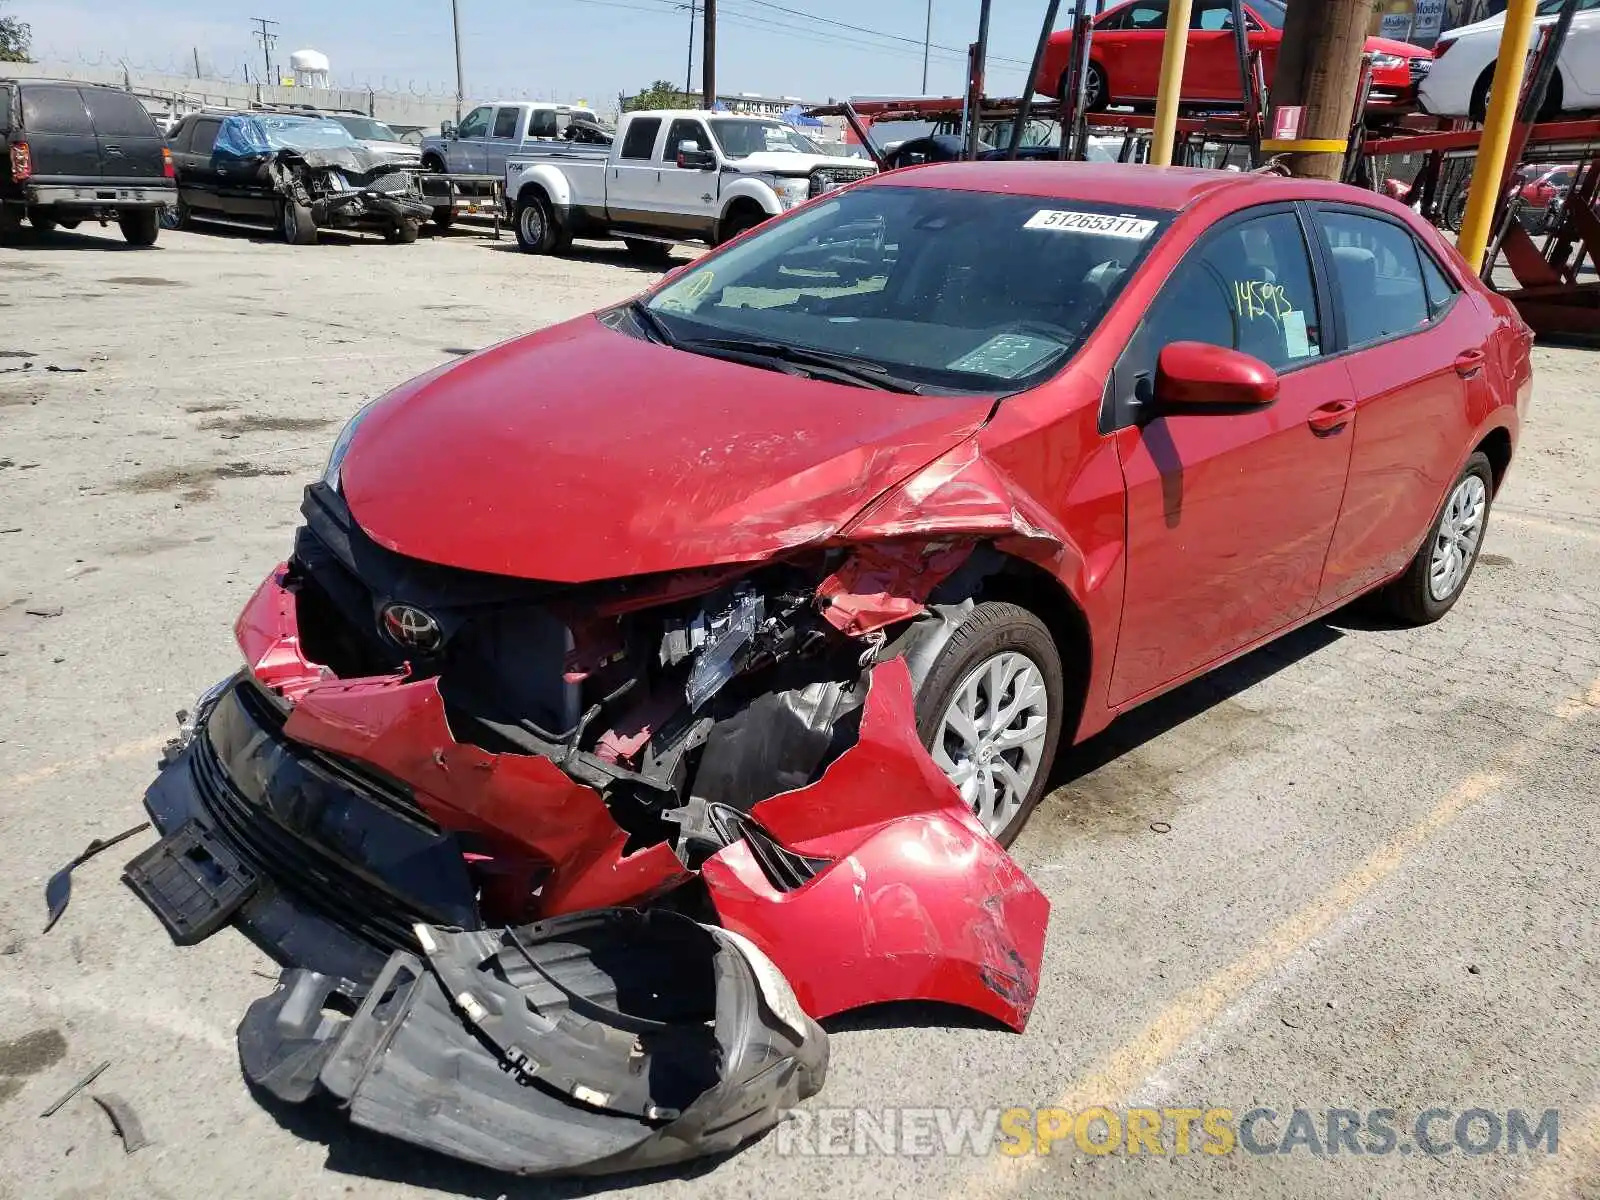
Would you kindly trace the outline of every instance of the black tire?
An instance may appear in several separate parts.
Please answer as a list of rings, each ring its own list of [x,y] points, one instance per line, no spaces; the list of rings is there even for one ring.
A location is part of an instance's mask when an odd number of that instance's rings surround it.
[[[519,245],[525,252],[535,254],[549,254],[558,252],[561,240],[561,232],[556,224],[552,210],[543,196],[537,193],[526,193],[518,198],[514,219],[514,228]]]
[[[656,262],[664,262],[670,258],[672,248],[671,244],[644,239],[624,238],[624,245],[629,253],[636,257]]]
[[[1086,112],[1103,112],[1110,106],[1109,89],[1104,69],[1098,62],[1091,60],[1089,67],[1088,87],[1086,93]],[[1065,106],[1067,102],[1068,74],[1064,72],[1059,82],[1057,99]]]
[[[82,218],[76,217],[62,217],[57,219],[57,225],[62,229],[72,231],[80,226]]]
[[[1459,233],[1463,223],[1468,197],[1468,186],[1464,183],[1447,202],[1442,213],[1442,220],[1446,229],[1453,233]]]
[[[58,226],[59,222],[55,214],[48,208],[36,205],[28,207],[28,219],[30,224],[41,233],[48,233],[54,231]]]
[[[316,244],[317,238],[317,229],[311,209],[290,198],[280,201],[279,220],[279,231],[286,243],[299,246]]]
[[[457,215],[454,207],[434,207],[431,217],[431,224],[440,232],[448,231],[454,223]]]
[[[143,208],[118,213],[118,223],[125,241],[132,247],[150,247],[156,244],[160,229],[159,210],[152,208]]]
[[[1485,69],[1474,86],[1469,102],[1468,117],[1479,124],[1486,122],[1488,104],[1496,63],[1492,61]],[[1550,121],[1559,118],[1563,105],[1563,83],[1559,70],[1552,79],[1536,119],[1540,121]]]
[[[418,239],[420,231],[420,224],[415,221],[401,221],[389,227],[385,232],[385,238],[392,244],[414,244]]]
[[[422,163],[422,168],[425,172],[441,174],[445,172],[445,165],[443,161],[432,155],[423,158]]]
[[[21,227],[24,215],[23,210],[20,206],[0,202],[0,238],[8,237]]]
[[[1425,625],[1439,620],[1454,606],[1463,594],[1477,563],[1487,529],[1494,489],[1493,472],[1488,457],[1476,451],[1467,461],[1462,472],[1453,483],[1436,519],[1413,560],[1402,575],[1377,594],[1382,606],[1398,620],[1414,625]],[[1483,486],[1482,509],[1477,528],[1477,538],[1459,579],[1444,597],[1435,597],[1432,576],[1434,554],[1457,493],[1475,477]]]
[[[728,242],[763,223],[768,219],[764,211],[740,208],[723,220],[718,231],[718,244]]]
[[[975,606],[964,618],[939,653],[917,689],[916,706],[918,732],[924,744],[937,755],[936,741],[945,715],[968,676],[983,663],[1003,652],[1016,652],[1031,661],[1039,673],[1046,691],[1046,734],[1040,761],[1027,796],[1001,830],[990,830],[1003,847],[1012,844],[1046,790],[1061,734],[1065,703],[1063,668],[1053,637],[1042,621],[1028,610],[1008,602],[986,601]]]
[[[187,229],[191,224],[192,212],[187,204],[180,200],[171,205],[161,209],[161,224],[164,229],[171,230],[180,230]]]

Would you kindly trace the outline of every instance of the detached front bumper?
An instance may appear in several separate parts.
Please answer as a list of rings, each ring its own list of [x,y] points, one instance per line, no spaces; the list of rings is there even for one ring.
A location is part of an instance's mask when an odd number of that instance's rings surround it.
[[[318,224],[335,227],[368,224],[390,225],[403,222],[423,223],[432,216],[432,206],[416,194],[378,192],[369,190],[336,194],[317,201],[312,205],[313,216]]]

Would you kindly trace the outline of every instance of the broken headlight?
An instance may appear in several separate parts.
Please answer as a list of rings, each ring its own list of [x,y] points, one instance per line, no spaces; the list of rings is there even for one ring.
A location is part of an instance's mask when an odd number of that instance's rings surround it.
[[[340,433],[335,441],[323,474],[322,482],[337,494],[340,490],[342,465],[358,428],[378,401],[371,401],[358,410]]]
[[[808,642],[798,626],[807,602],[804,596],[765,595],[747,582],[709,598],[693,616],[670,618],[666,623],[658,655],[662,666],[670,668],[686,662],[690,664],[683,686],[690,711],[698,711],[734,677],[803,649]]]

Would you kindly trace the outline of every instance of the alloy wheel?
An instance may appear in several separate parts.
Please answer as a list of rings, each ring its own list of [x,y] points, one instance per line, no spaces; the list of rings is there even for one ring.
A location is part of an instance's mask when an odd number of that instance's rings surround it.
[[[1476,557],[1484,529],[1488,495],[1484,481],[1476,474],[1469,474],[1460,481],[1448,500],[1435,540],[1429,567],[1429,591],[1435,601],[1447,600],[1462,586]]]
[[[1023,808],[1042,768],[1049,726],[1048,691],[1038,666],[1027,655],[1007,650],[980,662],[957,687],[941,719],[932,755],[990,833],[998,838]]]
[[[524,243],[530,246],[542,246],[544,238],[544,220],[539,204],[527,204],[521,214],[521,230]]]

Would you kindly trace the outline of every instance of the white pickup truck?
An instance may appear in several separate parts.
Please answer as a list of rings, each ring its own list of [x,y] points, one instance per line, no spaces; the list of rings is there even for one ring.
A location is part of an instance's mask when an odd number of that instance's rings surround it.
[[[862,160],[822,154],[794,128],[775,120],[696,110],[638,112],[626,115],[608,152],[597,154],[599,147],[548,147],[507,161],[505,199],[521,248],[532,253],[563,253],[574,237],[621,237],[632,251],[660,255],[675,241],[700,240],[714,246],[815,196],[873,174],[877,168]]]

